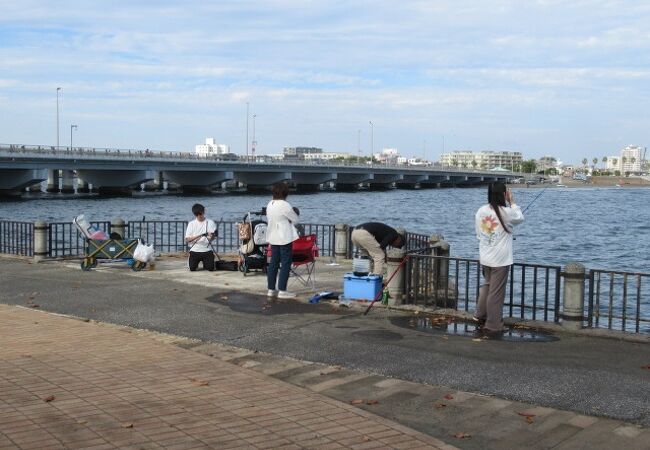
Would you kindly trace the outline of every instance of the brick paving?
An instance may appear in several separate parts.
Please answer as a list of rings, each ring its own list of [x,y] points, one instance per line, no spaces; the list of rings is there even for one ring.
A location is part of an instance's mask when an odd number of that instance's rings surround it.
[[[0,449],[157,449],[184,450],[205,448],[302,449],[456,448],[441,441],[347,404],[238,366],[131,332],[123,327],[106,326],[23,308],[0,304]]]

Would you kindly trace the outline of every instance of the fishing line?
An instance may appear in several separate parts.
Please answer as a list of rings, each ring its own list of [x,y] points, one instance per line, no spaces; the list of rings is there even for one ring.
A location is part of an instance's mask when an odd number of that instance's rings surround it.
[[[522,214],[527,211],[540,196],[550,187],[550,186],[551,185],[547,186],[533,198],[533,200],[529,202],[527,206],[522,210]]]

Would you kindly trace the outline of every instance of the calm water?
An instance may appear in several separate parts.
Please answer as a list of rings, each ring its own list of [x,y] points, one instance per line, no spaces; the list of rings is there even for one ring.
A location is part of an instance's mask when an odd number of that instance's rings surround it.
[[[650,244],[650,189],[590,188],[579,189],[549,188],[543,192],[526,213],[524,223],[516,228],[515,261],[563,265],[571,260],[581,262],[589,268],[596,268],[648,272],[648,251]],[[368,221],[380,221],[416,232],[428,234],[440,233],[450,242],[452,256],[477,258],[478,250],[473,223],[475,211],[486,201],[486,188],[470,189],[434,189],[428,190],[344,193],[330,192],[289,196],[288,201],[300,208],[303,221],[313,223],[341,223],[356,224]],[[240,220],[247,210],[258,210],[268,202],[269,195],[245,195],[183,196],[142,194],[132,198],[76,198],[57,194],[49,198],[39,197],[0,203],[0,219],[33,221],[40,219],[48,221],[69,221],[76,215],[83,213],[92,220],[108,220],[119,217],[129,220],[180,220],[191,220],[190,206],[197,201],[207,206],[208,216],[214,219]],[[517,202],[524,207],[540,193],[541,189],[513,189]]]

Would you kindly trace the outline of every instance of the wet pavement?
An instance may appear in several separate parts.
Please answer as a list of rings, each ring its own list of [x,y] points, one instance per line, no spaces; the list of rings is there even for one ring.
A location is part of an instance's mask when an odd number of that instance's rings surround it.
[[[486,335],[475,323],[466,321],[456,317],[440,315],[434,315],[418,314],[405,317],[396,317],[391,319],[391,323],[397,326],[406,328],[426,333],[447,336],[461,336],[476,339],[488,339],[512,342],[550,342],[558,340],[559,337],[549,332],[538,329],[520,325],[512,326],[505,326],[506,330],[502,333],[497,335]]]
[[[641,368],[650,364],[650,352],[647,344],[560,334],[553,336],[554,340],[542,342],[547,337],[537,331],[516,329],[502,340],[472,338],[471,327],[460,323],[433,324],[413,318],[413,313],[397,312],[378,307],[365,317],[362,308],[340,309],[335,302],[307,303],[308,295],[302,296],[301,301],[268,302],[264,295],[239,292],[227,284],[241,282],[242,274],[191,274],[181,269],[162,273],[121,271],[108,269],[81,273],[77,265],[69,268],[57,263],[37,264],[0,260],[0,302],[35,307],[43,310],[187,337],[210,343],[220,343],[302,361],[323,363],[377,376],[496,396],[511,401],[519,401],[586,414],[611,417],[649,425],[650,371]],[[249,277],[263,286],[263,277]],[[198,283],[188,283],[189,277],[196,278]]]

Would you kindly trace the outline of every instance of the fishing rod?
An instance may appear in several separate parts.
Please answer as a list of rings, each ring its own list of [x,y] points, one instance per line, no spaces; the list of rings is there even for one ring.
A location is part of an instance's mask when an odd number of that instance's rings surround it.
[[[526,207],[522,210],[522,214],[527,211],[540,196],[550,187],[550,186],[551,185],[547,186],[534,197],[532,201],[530,201]]]

